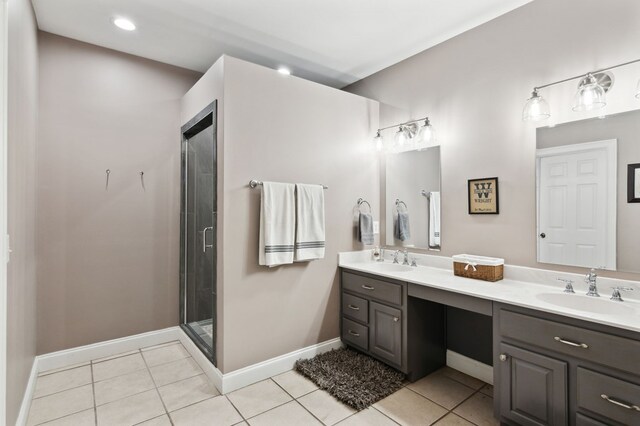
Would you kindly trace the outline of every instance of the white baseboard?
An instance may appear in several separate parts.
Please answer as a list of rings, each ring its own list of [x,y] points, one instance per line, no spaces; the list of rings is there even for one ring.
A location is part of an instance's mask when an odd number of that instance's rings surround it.
[[[37,377],[40,372],[67,367],[99,358],[111,356],[149,346],[157,345],[176,340],[180,341],[189,352],[208,377],[221,393],[228,393],[238,389],[292,369],[296,361],[301,358],[310,358],[318,354],[342,347],[342,341],[337,338],[306,347],[223,375],[178,326],[69,349],[42,355],[35,358],[29,381],[21,409],[20,418],[26,423],[30,404]]]
[[[38,357],[35,357],[32,366],[28,382],[25,391],[18,416],[16,423],[17,426],[22,426],[26,425],[28,418],[29,413],[38,373]]]
[[[340,338],[335,338],[330,340],[306,347],[244,368],[227,373],[223,375],[222,387],[221,392],[227,393],[287,371],[291,370],[298,359],[305,358],[310,358],[322,353],[335,349],[341,348],[343,345]]]
[[[493,384],[493,367],[480,362],[455,352],[447,350],[446,355],[446,362],[447,366],[490,384]]]
[[[205,373],[209,379],[222,394],[224,386],[223,380],[223,375],[221,371],[213,365],[213,364],[203,353],[187,334],[180,330],[179,340],[185,348]]]
[[[178,326],[149,332],[78,347],[46,354],[37,356],[38,364],[38,372],[65,367],[80,363],[88,362],[94,359],[116,355],[121,353],[138,349],[143,347],[156,345],[169,342],[175,340],[179,340],[183,333]]]

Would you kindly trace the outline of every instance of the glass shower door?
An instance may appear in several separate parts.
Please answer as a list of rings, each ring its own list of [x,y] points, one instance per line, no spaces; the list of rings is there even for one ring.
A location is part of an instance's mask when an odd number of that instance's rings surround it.
[[[215,102],[183,127],[182,177],[181,282],[181,327],[200,348],[215,364],[216,300],[216,170],[216,141]]]

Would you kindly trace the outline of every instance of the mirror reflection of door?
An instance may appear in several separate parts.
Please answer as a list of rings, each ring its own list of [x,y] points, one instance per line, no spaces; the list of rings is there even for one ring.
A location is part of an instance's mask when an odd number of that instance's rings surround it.
[[[611,270],[616,270],[616,188],[617,166],[617,140],[610,140],[598,142],[568,145],[537,150],[538,184],[538,261],[544,263],[603,268]]]

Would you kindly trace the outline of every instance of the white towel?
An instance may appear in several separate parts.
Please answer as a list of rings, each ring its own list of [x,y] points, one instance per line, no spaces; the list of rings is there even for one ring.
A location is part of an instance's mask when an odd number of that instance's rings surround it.
[[[295,185],[275,182],[264,182],[262,186],[259,247],[259,265],[265,265],[270,267],[293,263],[294,253],[295,225]]]
[[[440,234],[441,230],[440,211],[440,192],[430,192],[429,203],[429,247],[440,247]]]
[[[325,222],[324,199],[324,191],[321,185],[296,184],[296,230],[295,253],[295,261],[306,261],[324,258],[325,252]]]

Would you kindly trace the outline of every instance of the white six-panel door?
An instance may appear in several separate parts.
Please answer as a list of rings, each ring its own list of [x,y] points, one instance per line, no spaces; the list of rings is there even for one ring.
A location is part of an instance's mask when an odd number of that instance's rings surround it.
[[[538,150],[538,261],[544,263],[603,268],[615,270],[616,206],[616,141],[613,140]]]

